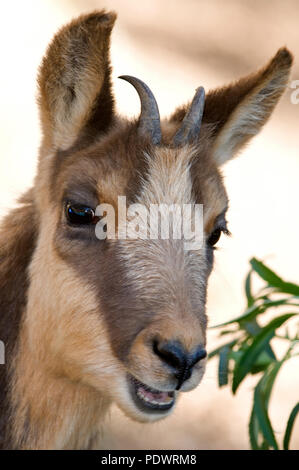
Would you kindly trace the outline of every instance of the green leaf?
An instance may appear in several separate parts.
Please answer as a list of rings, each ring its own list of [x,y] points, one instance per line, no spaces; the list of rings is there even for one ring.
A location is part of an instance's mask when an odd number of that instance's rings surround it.
[[[236,365],[234,370],[234,374],[232,386],[232,392],[235,393],[243,380],[246,376],[251,370],[261,352],[270,341],[274,335],[274,331],[272,330],[262,332],[261,334],[256,337],[251,346],[244,354],[240,360]]]
[[[228,343],[222,345],[214,350],[208,354],[208,359],[210,359],[219,354],[224,347],[229,347],[230,349],[236,344],[238,340],[237,339],[232,341],[231,341]]]
[[[261,448],[261,450],[269,450],[269,445],[267,441],[265,439],[262,443]]]
[[[254,317],[259,311],[260,310],[260,306],[255,306],[255,305],[245,310],[247,311],[245,311],[242,315],[226,322],[219,324],[215,325],[209,328],[213,329],[221,327],[232,324],[233,323],[239,322],[244,319],[245,320],[248,318]]]
[[[273,363],[264,375],[261,380],[261,385],[263,393],[264,394],[266,407],[268,407],[269,402],[274,382],[279,371],[281,367],[285,361],[285,358],[284,360],[276,362]]]
[[[230,346],[226,346],[221,349],[219,356],[218,378],[218,380],[219,387],[229,384],[228,383],[228,375],[229,369],[228,371],[229,359]]]
[[[260,448],[259,443],[258,445],[259,435],[259,424],[256,413],[254,404],[253,406],[249,424],[249,433],[251,448],[254,450],[259,450]]]
[[[253,257],[250,261],[253,270],[258,273],[260,277],[266,281],[270,286],[275,287],[281,292],[288,293],[292,295],[299,295],[299,286],[290,282],[286,282],[260,261]]]
[[[295,306],[299,306],[299,304],[295,304],[291,302],[292,298],[285,298],[287,299],[271,300],[265,300],[262,304],[258,306],[254,305],[249,308],[240,316],[226,322],[210,327],[212,329],[218,328],[229,325],[233,323],[239,323],[243,327],[244,323],[252,320],[258,315],[264,313],[268,309],[273,307],[277,307],[283,305]]]
[[[250,371],[251,374],[255,374],[265,370],[275,359],[273,359],[272,355],[271,357],[267,351],[263,350],[253,365]]]
[[[257,322],[257,321],[255,318],[249,321],[243,322],[242,321],[242,325],[243,327],[250,336],[255,336],[260,333],[261,329],[261,328]]]
[[[270,269],[267,267],[260,261],[253,257],[250,261],[253,270],[263,279],[271,286],[276,287],[280,287],[283,283],[284,285],[284,281]]]
[[[245,292],[246,294],[248,307],[251,307],[254,303],[254,297],[252,296],[251,287],[251,283],[252,269],[248,274],[246,278],[245,285]]]
[[[256,336],[262,331],[262,327],[258,324],[257,320],[255,318],[247,322],[242,323],[244,329],[248,332],[250,336]],[[265,348],[265,353],[266,353],[273,359],[271,360],[276,360],[276,357],[269,343]]]
[[[293,283],[288,282],[284,282],[282,286],[279,288],[277,288],[277,292],[285,293],[297,296],[299,295],[299,286]]]
[[[229,334],[233,334],[237,332],[239,330],[235,329],[231,329],[229,330],[224,330],[219,332],[220,337],[221,336],[224,336]]]
[[[235,362],[239,362],[244,353],[244,351],[240,349],[237,351],[231,350],[230,353],[230,358],[234,360]]]
[[[284,450],[288,450],[289,449],[289,445],[291,434],[296,417],[299,412],[299,401],[292,410],[288,420],[286,429],[283,442],[283,446]]]
[[[267,407],[265,402],[265,398],[263,394],[262,387],[262,381],[264,377],[263,376],[261,380],[258,384],[255,389],[254,396],[254,405],[257,418],[259,426],[263,435],[271,447],[278,451],[278,447],[267,411]]]
[[[235,367],[232,388],[233,393],[235,393],[238,387],[247,374],[249,373],[252,367],[260,354],[267,346],[269,342],[275,334],[275,330],[281,326],[285,322],[296,314],[286,314],[281,316],[277,317],[264,327],[258,335],[254,339],[252,343],[248,349],[244,353],[242,357]]]
[[[271,393],[275,379],[284,361],[283,359],[282,361],[273,363],[264,374],[259,382],[255,388],[259,387],[259,391],[260,399],[264,403],[263,407],[264,409],[262,413],[260,408],[254,399],[251,416],[249,424],[249,431],[250,441],[252,449],[265,449],[269,447],[269,445],[273,445],[273,439],[269,442],[267,438],[267,433],[262,431],[266,429],[267,421],[268,411],[267,411]],[[262,444],[259,444],[259,436],[261,433],[263,435],[264,441]],[[267,428],[270,435],[272,431]],[[265,409],[266,411],[266,418],[265,415]]]

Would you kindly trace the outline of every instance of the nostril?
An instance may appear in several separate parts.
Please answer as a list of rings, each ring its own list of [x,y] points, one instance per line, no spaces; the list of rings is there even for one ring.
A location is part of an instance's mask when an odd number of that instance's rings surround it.
[[[190,364],[189,367],[192,367],[201,360],[206,358],[207,356],[207,352],[204,348],[200,347],[199,347],[194,354],[190,362],[188,363]]]
[[[160,357],[164,362],[173,367],[177,369],[180,369],[185,366],[186,360],[186,356],[182,348],[174,343],[167,342],[161,341],[163,342],[154,341],[153,345],[153,349],[154,353]]]
[[[178,381],[177,390],[181,387],[183,383],[191,377],[193,368],[198,362],[206,357],[207,353],[205,349],[201,346],[196,349],[192,354],[185,351],[182,345],[178,342],[171,342],[154,340],[153,345],[153,352],[166,364],[176,370],[173,371],[173,372]]]

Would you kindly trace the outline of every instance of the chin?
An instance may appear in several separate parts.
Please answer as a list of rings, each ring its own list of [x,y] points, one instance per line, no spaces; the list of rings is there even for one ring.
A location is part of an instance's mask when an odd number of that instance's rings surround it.
[[[200,370],[196,382],[194,379],[184,384],[180,391],[168,388],[165,386],[158,388],[154,387],[142,382],[129,373],[126,373],[117,387],[117,391],[113,393],[113,400],[126,416],[138,422],[144,423],[157,421],[165,418],[172,414],[182,393],[187,392],[196,388],[200,382],[205,370]]]

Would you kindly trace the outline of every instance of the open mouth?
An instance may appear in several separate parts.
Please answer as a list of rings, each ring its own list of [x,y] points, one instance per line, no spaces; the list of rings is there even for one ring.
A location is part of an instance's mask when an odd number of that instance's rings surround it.
[[[147,412],[156,411],[166,411],[170,409],[174,405],[175,401],[175,391],[166,392],[168,391],[161,391],[154,389],[143,383],[139,381],[132,376],[129,376],[129,381],[133,399],[138,408],[142,410]]]

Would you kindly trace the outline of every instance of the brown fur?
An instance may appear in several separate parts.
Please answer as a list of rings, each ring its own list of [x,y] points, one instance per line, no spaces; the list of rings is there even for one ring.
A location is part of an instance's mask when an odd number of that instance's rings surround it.
[[[267,121],[286,84],[292,59],[287,49],[281,49],[264,69],[227,87],[208,93],[200,136],[181,149],[172,148],[171,140],[186,112],[186,106],[176,111],[170,119],[162,122],[163,144],[156,147],[138,134],[138,122],[130,122],[115,115],[110,78],[109,50],[110,34],[116,17],[114,13],[95,12],[78,18],[60,30],[49,47],[39,72],[40,106],[43,135],[38,170],[33,190],[21,201],[21,205],[4,219],[0,235],[0,338],[6,345],[6,364],[0,367],[0,444],[2,448],[57,449],[98,447],[105,414],[113,400],[129,416],[142,422],[162,418],[160,413],[147,414],[136,407],[131,397],[127,379],[128,373],[153,388],[167,391],[176,389],[176,379],[153,350],[153,341],[177,341],[190,355],[198,346],[205,347],[207,319],[205,313],[206,287],[213,260],[213,251],[206,243],[201,250],[185,252],[181,240],[97,240],[93,227],[74,227],[66,222],[65,201],[79,202],[94,208],[101,202],[112,204],[116,210],[118,195],[126,195],[128,203],[141,203],[147,207],[152,203],[200,203],[204,205],[204,233],[206,241],[221,217],[223,221],[228,203],[219,166],[234,155]],[[205,360],[195,364],[191,377],[182,386],[181,391],[185,392],[197,386],[204,374]]]

